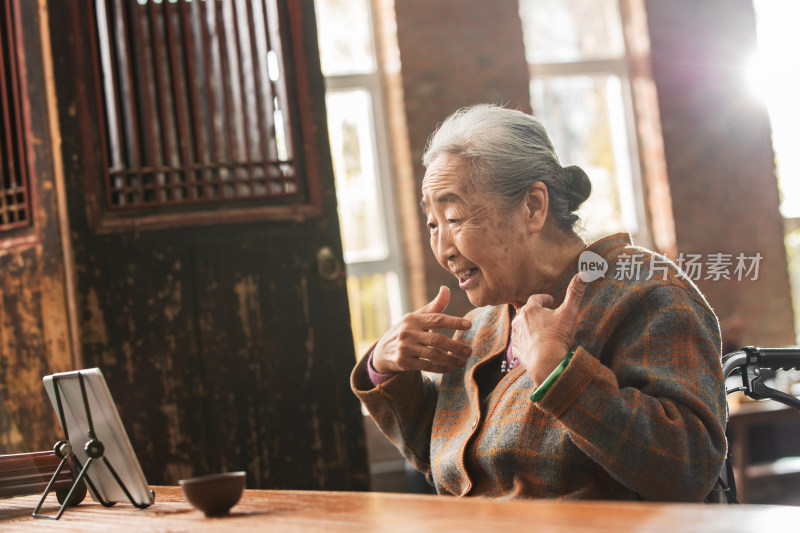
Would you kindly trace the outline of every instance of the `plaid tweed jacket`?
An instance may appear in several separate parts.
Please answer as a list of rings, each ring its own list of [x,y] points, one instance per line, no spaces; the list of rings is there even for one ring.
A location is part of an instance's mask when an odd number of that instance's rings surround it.
[[[510,316],[508,305],[482,307],[468,313],[472,328],[456,335],[474,350],[465,368],[446,373],[438,383],[414,371],[399,373],[378,387],[371,385],[363,357],[352,373],[351,386],[381,430],[416,468],[425,473],[440,494],[485,496],[502,498],[631,499],[700,501],[708,494],[722,467],[725,453],[726,397],[721,373],[719,321],[695,285],[664,257],[631,245],[629,236],[621,233],[601,240],[587,247],[609,262],[607,276],[589,283],[580,307],[576,337],[578,347],[567,368],[537,405],[528,399],[535,387],[522,367],[507,373],[482,403],[474,374],[485,364],[498,364],[509,340]],[[563,301],[569,281],[579,268],[577,258],[550,290],[557,307]],[[633,256],[641,266],[638,276],[624,268]]]

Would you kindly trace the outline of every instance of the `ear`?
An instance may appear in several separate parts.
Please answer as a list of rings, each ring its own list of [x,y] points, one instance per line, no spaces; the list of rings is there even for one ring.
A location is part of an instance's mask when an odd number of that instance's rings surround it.
[[[536,181],[529,188],[526,195],[524,204],[526,219],[526,223],[529,231],[533,233],[537,233],[543,230],[548,215],[549,197],[547,187],[542,181]]]

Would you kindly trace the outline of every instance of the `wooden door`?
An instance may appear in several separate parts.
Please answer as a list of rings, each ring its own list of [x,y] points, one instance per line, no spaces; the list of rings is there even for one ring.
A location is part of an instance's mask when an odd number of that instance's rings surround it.
[[[82,365],[102,368],[150,483],[173,483],[188,476],[227,470],[247,470],[250,488],[363,489],[368,486],[361,410],[349,389],[348,376],[354,361],[332,171],[325,124],[324,87],[319,65],[312,0],[227,0],[205,1],[51,0],[49,5],[74,261]]]
[[[59,438],[56,419],[43,391],[41,376],[70,369],[72,365],[72,346],[65,293],[69,290],[64,268],[61,227],[58,212],[60,185],[54,171],[48,108],[51,102],[47,97],[40,36],[40,15],[36,2],[9,0],[0,3],[0,155],[0,455],[50,449]]]

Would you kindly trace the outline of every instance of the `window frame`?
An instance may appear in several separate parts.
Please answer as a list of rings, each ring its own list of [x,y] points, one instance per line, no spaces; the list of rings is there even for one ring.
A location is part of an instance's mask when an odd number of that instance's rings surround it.
[[[25,200],[27,204],[27,220],[25,224],[14,225],[0,230],[0,252],[34,245],[40,242],[39,227],[36,217],[38,206],[35,175],[33,167],[33,148],[28,140],[32,138],[26,67],[26,59],[22,33],[19,0],[10,0],[0,9],[4,10],[3,17],[8,37],[8,57],[12,60],[10,65],[4,65],[10,74],[7,80],[4,72],[0,78],[0,83],[3,83],[10,104],[16,108],[15,121],[9,124],[11,130],[18,135],[18,145],[19,167],[16,172],[21,173],[21,182],[24,187]],[[7,81],[17,84],[14,86],[5,85]],[[3,129],[7,133],[4,122]]]
[[[78,3],[80,14],[72,18],[72,33],[75,37],[75,49],[89,49],[88,57],[76,57],[76,76],[80,79],[92,79],[92,85],[79,92],[78,96],[81,106],[89,112],[80,115],[81,131],[86,138],[96,139],[96,143],[85,143],[87,215],[90,227],[97,233],[119,232],[134,229],[158,229],[187,226],[265,220],[293,220],[323,215],[324,211],[319,172],[324,168],[324,162],[319,161],[317,131],[320,126],[314,113],[317,106],[312,104],[312,94],[316,93],[305,71],[317,57],[309,49],[311,44],[306,36],[312,26],[313,16],[306,16],[305,10],[308,5],[297,2],[276,2],[279,9],[279,27],[286,79],[286,91],[289,95],[289,115],[294,118],[290,127],[296,172],[300,193],[296,200],[277,202],[269,198],[239,199],[163,207],[148,207],[126,210],[112,209],[107,206],[105,179],[110,168],[105,99],[95,4],[96,0],[71,0]],[[88,20],[91,32],[84,31]]]
[[[372,120],[372,141],[375,151],[376,186],[381,207],[383,227],[388,248],[387,258],[346,263],[348,278],[391,273],[396,276],[398,293],[395,301],[388,301],[391,316],[398,319],[409,310],[408,279],[401,241],[397,207],[392,194],[395,178],[392,168],[388,125],[383,84],[383,67],[377,50],[378,36],[374,20],[373,3],[366,1],[375,63],[374,71],[366,73],[324,75],[326,96],[329,92],[342,92],[350,90],[364,90],[370,95]]]
[[[105,106],[105,138],[111,162],[105,175],[106,209],[145,211],[153,207],[176,208],[201,203],[241,202],[255,198],[267,198],[271,201],[290,200],[299,194],[291,133],[277,121],[278,112],[292,123],[288,110],[285,65],[281,65],[282,42],[278,35],[278,7],[274,0],[254,3],[229,2],[199,3],[144,0],[122,3],[111,0],[95,0],[95,4]],[[273,64],[280,75],[271,76]]]
[[[618,57],[559,62],[528,62],[528,72],[529,82],[548,78],[587,77],[598,78],[608,76],[615,76],[619,78],[622,91],[622,108],[630,170],[630,191],[635,203],[629,208],[636,221],[636,231],[624,229],[630,233],[633,241],[645,246],[652,247],[652,238],[649,230],[646,206],[644,180],[641,171],[633,93],[629,63],[627,41],[623,38],[623,53]],[[621,7],[617,1],[616,6],[619,17],[620,25],[624,25]],[[621,203],[620,207],[624,221],[626,207]],[[620,188],[621,177],[617,174],[614,180]],[[535,113],[537,107],[531,94],[531,105]],[[620,27],[621,32],[625,29]]]

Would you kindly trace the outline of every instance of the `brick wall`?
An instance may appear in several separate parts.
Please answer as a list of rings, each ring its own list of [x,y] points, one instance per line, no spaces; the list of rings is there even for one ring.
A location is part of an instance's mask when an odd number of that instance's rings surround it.
[[[642,183],[646,203],[645,222],[649,231],[650,243],[635,243],[650,247],[670,257],[677,257],[677,252],[672,204],[665,160],[658,105],[657,92],[653,81],[649,37],[644,0],[621,0],[620,5],[625,41],[630,84],[630,91],[635,119],[635,130]]]
[[[503,104],[530,112],[530,102],[527,69],[517,0],[401,0],[395,2],[395,11],[400,62],[402,66],[402,86],[404,107],[417,203],[420,199],[420,188],[424,171],[421,160],[427,139],[438,124],[448,115],[461,107],[479,103]],[[427,231],[418,208],[415,204],[411,213],[406,212],[404,216],[415,217],[418,240],[423,243],[423,257],[419,263],[425,283],[425,301],[413,303],[417,307],[432,299],[441,284],[449,285],[453,296],[448,312],[461,314],[471,307],[452,276],[439,266],[429,248]]]
[[[657,93],[678,252],[703,254],[718,253],[762,255],[758,281],[702,280],[698,284],[721,319],[724,337],[732,336],[731,342],[760,345],[791,344],[795,339],[789,286],[769,121],[765,107],[753,98],[745,86],[742,68],[748,55],[755,45],[755,23],[751,0],[646,0],[646,6],[651,48],[651,62]]]
[[[428,250],[427,242],[419,240],[420,216],[417,181],[414,176],[415,168],[411,155],[410,142],[406,118],[402,77],[395,11],[395,0],[372,0],[373,23],[375,27],[378,62],[385,99],[385,110],[391,151],[393,190],[406,272],[407,285],[410,308],[416,309],[426,304],[427,296],[424,261]]]
[[[769,125],[765,108],[748,94],[742,82],[742,61],[755,42],[754,16],[750,0],[626,0],[621,2],[628,46],[635,45],[631,59],[632,91],[637,112],[637,134],[648,205],[648,224],[656,247],[674,258],[681,252],[697,254],[727,253],[762,254],[758,280],[699,280],[699,285],[720,317],[725,334],[733,344],[781,345],[794,342],[794,328]],[[428,236],[417,207],[424,170],[420,162],[427,138],[443,118],[460,107],[481,102],[500,103],[530,111],[528,77],[517,0],[373,0],[392,11],[397,31],[395,67],[388,77],[393,81],[394,106],[388,111],[395,130],[396,168],[404,169],[398,190],[414,309],[433,297],[441,283],[451,287],[454,298],[449,311],[457,315],[471,307],[451,276],[440,268],[428,246]]]

